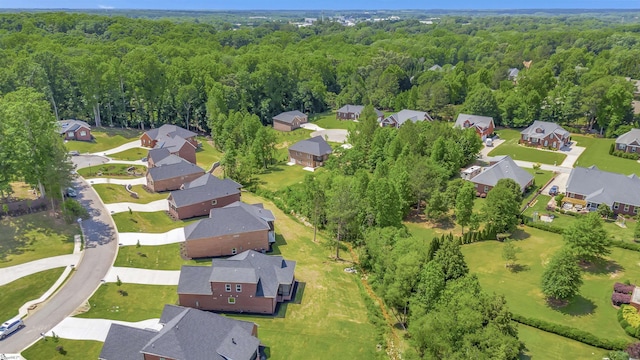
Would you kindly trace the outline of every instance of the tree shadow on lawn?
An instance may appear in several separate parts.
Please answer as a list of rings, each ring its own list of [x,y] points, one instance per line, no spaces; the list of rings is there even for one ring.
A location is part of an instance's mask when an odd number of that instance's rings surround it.
[[[530,266],[525,264],[519,264],[518,263],[511,265],[512,266],[508,269],[513,273],[516,274],[521,272],[528,271],[530,270]]]
[[[624,267],[623,267],[613,260],[604,260],[595,262],[592,263],[580,264],[580,267],[586,272],[593,275],[597,275],[614,274],[619,272],[624,271]]]
[[[512,232],[510,239],[513,240],[518,240],[518,241],[527,239],[531,237],[531,235],[521,228],[519,228]]]
[[[551,308],[564,314],[574,316],[580,316],[592,314],[597,309],[597,305],[591,300],[586,298],[581,295],[578,295],[567,304],[563,306],[559,305],[548,304]]]

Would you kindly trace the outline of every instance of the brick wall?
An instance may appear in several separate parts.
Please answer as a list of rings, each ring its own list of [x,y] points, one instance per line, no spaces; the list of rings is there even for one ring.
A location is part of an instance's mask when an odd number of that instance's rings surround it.
[[[269,230],[261,230],[259,231],[247,232],[239,234],[233,234],[207,238],[191,240],[185,242],[185,248],[188,256],[192,258],[227,256],[234,255],[232,249],[236,248],[236,253],[240,253],[246,250],[252,249],[258,251],[269,249],[268,234]]]

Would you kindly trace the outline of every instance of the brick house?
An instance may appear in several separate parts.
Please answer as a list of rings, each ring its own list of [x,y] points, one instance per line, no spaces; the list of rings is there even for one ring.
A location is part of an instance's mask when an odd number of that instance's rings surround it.
[[[570,137],[570,133],[557,124],[556,123],[540,121],[536,120],[532,125],[522,131],[521,132],[521,136],[519,143],[530,146],[550,148],[556,150],[560,149],[565,146],[570,144],[571,140]]]
[[[336,118],[340,120],[355,120],[359,119],[360,115],[364,108],[364,105],[345,105],[337,110],[336,114]],[[377,115],[377,120],[380,121],[384,118],[384,113],[378,109],[374,109]]]
[[[209,218],[187,225],[184,229],[185,237],[184,249],[186,256],[190,258],[229,256],[251,249],[258,251],[265,251],[270,250],[271,244],[275,242],[274,222],[275,218],[272,212],[263,208],[262,204],[251,205],[238,201],[224,207],[211,209]]]
[[[269,256],[252,250],[248,250],[227,259],[213,259],[212,267],[194,266],[182,266],[178,286],[178,301],[181,306],[191,307],[213,311],[272,314],[276,312],[277,304],[281,302],[291,300],[294,292],[295,279],[294,274],[296,261],[286,260],[280,256]]]
[[[175,155],[168,154],[168,156],[156,161],[149,161],[150,165],[146,174],[147,186],[151,191],[157,192],[177,190],[185,183],[190,182],[204,175],[205,171],[201,168]]]
[[[460,113],[458,116],[454,125],[454,127],[460,128],[462,129],[473,128],[480,137],[484,140],[489,136],[494,133],[495,127],[494,121],[492,117],[483,116],[466,114]]]
[[[260,357],[260,341],[257,337],[258,330],[256,324],[252,322],[237,320],[209,312],[172,305],[165,305],[159,322],[160,328],[137,328],[112,322],[98,360],[198,360],[202,359],[215,360],[254,360]]]
[[[469,179],[474,184],[476,191],[476,196],[485,197],[492,188],[502,179],[511,179],[518,183],[523,194],[531,185],[532,187],[535,178],[527,171],[521,168],[508,156],[502,156],[493,159],[490,166]]]
[[[196,148],[198,146],[195,133],[175,125],[165,124],[160,127],[146,131],[140,138],[142,147],[154,148],[158,141],[164,141],[169,138],[179,137],[191,143]]]
[[[615,142],[615,150],[630,153],[640,153],[640,129],[633,129],[628,132],[618,137]]]
[[[288,149],[289,155],[289,162],[305,166],[305,167],[316,168],[324,165],[324,163],[332,152],[331,148],[321,135],[311,138],[302,140],[294,144]]]
[[[240,193],[241,185],[229,179],[220,179],[208,173],[192,181],[184,183],[179,190],[171,192],[168,198],[169,206],[169,212],[175,219],[185,219],[189,218],[209,215],[211,209],[223,207],[240,200]]]
[[[418,111],[414,110],[410,110],[404,109],[397,113],[395,113],[379,121],[381,126],[388,126],[398,128],[402,125],[407,121],[415,123],[419,121],[434,121],[427,112]]]
[[[58,133],[66,140],[92,141],[93,137],[91,134],[91,126],[86,123],[86,122],[78,120],[61,120],[57,122],[58,124]]]
[[[153,151],[158,150],[167,150],[162,152],[162,154],[166,154],[167,151],[170,154],[178,156],[196,165],[196,147],[190,142],[178,136],[176,136],[171,138],[170,137],[160,140],[156,141],[154,148],[149,151],[148,159]]]
[[[273,129],[287,132],[300,128],[300,125],[308,122],[308,115],[296,110],[292,111],[284,112],[273,117]]]
[[[595,165],[587,168],[579,167],[572,169],[567,183],[565,196],[562,201],[575,205],[579,205],[591,211],[597,210],[598,205],[602,203],[608,205],[615,214],[629,215],[633,216],[637,215],[640,207],[640,179],[634,173],[628,176],[621,174],[599,170]]]

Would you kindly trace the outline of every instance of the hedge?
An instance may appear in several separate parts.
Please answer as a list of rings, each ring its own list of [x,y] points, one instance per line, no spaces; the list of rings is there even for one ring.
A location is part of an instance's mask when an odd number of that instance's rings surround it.
[[[564,230],[563,228],[556,226],[543,222],[532,222],[528,221],[524,224],[530,227],[536,228],[541,230],[559,234],[562,234]]]
[[[623,340],[612,340],[600,338],[586,331],[563,325],[553,323],[538,319],[530,318],[516,314],[512,314],[512,320],[522,324],[526,325],[548,332],[552,333],[596,347],[608,350],[625,350],[629,343]]]
[[[628,250],[640,252],[640,244],[633,243],[627,242],[620,240],[612,240],[611,243],[612,246]]]
[[[615,151],[610,155],[627,159],[638,160],[639,158],[639,154],[637,153],[629,153],[621,151]]]

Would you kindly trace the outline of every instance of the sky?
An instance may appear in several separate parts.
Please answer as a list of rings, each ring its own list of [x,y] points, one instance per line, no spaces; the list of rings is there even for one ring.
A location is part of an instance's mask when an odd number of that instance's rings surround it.
[[[540,9],[640,9],[640,0],[539,0],[535,1],[493,0],[444,0],[439,1],[429,0],[274,0],[184,0],[180,1],[174,0],[0,0],[0,8],[57,9],[153,9],[180,10],[337,10],[360,9],[366,10],[387,9],[391,10],[402,9]]]

